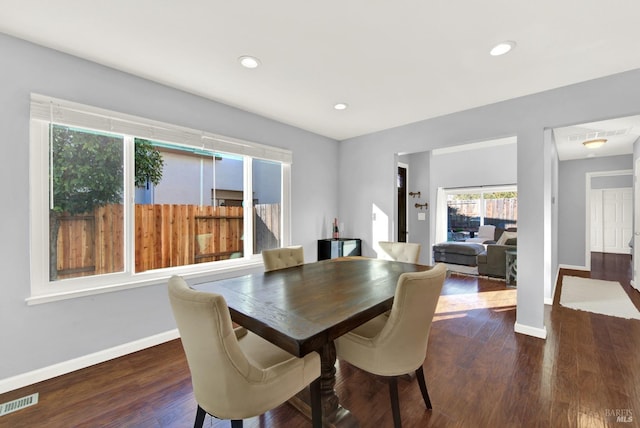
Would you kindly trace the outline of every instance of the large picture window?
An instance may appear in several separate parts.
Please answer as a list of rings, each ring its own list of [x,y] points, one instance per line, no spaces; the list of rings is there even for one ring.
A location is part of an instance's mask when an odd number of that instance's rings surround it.
[[[499,187],[446,189],[447,213],[447,221],[448,241],[455,241],[464,240],[474,235],[482,225],[492,225],[502,229],[517,227],[518,212],[517,207],[517,186],[502,186]]]
[[[288,188],[291,155],[289,151],[125,115],[33,94],[31,106],[32,301],[55,299],[61,296],[150,283],[173,273],[187,274],[239,267],[258,261],[261,250],[288,244]]]

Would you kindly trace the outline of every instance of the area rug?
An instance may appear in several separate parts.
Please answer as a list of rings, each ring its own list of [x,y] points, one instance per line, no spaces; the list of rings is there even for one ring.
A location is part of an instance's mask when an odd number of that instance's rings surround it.
[[[631,301],[619,282],[594,279],[570,276],[563,276],[560,303],[564,307],[629,319],[640,319],[640,313]]]
[[[453,273],[468,275],[478,276],[478,267],[476,266],[457,265],[457,264],[444,263],[449,271]]]

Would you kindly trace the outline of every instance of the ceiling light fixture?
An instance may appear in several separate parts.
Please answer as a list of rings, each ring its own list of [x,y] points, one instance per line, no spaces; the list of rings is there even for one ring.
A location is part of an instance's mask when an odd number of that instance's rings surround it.
[[[338,103],[334,105],[334,109],[339,110],[343,110],[347,109],[348,105],[349,104],[343,103]]]
[[[591,149],[596,149],[600,147],[606,143],[607,139],[602,138],[600,139],[594,139],[585,141],[582,143],[586,148]]]
[[[516,43],[512,41],[505,41],[496,45],[491,49],[490,54],[493,56],[498,56],[503,55],[507,53],[513,49],[516,45]]]
[[[247,68],[252,69],[256,68],[261,64],[259,59],[251,56],[242,56],[238,58],[238,60],[243,67]]]

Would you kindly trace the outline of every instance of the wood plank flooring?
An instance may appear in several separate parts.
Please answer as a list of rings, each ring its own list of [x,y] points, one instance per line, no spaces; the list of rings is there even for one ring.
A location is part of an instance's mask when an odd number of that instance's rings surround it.
[[[424,369],[433,406],[433,411],[426,411],[416,381],[407,379],[399,383],[403,427],[640,427],[640,322],[567,309],[558,305],[560,285],[556,288],[556,302],[544,309],[548,338],[544,340],[514,333],[516,290],[506,288],[503,281],[453,274],[446,281],[432,328]],[[37,405],[0,417],[0,427],[193,427],[196,404],[193,397],[189,373],[180,342],[176,340],[79,371],[1,395],[0,404],[36,392],[40,394]],[[382,428],[393,426],[387,386],[383,380],[339,361],[337,365],[337,392],[344,406],[352,411],[364,427]],[[615,256],[593,253],[591,277],[620,281],[636,306],[640,308],[640,293],[630,287],[631,262],[629,256]],[[245,421],[245,427],[309,427],[310,423],[287,403],[261,416]],[[207,417],[205,427],[229,427],[231,423]],[[616,422],[616,413],[633,417],[631,423]],[[589,272],[567,271],[560,274],[589,276]]]

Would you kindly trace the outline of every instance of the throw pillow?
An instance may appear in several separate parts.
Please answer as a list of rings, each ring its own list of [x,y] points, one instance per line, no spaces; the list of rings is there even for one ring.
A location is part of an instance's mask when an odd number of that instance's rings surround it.
[[[516,238],[517,236],[517,232],[510,232],[504,231],[496,243],[498,245],[505,245],[506,241],[509,239]]]

